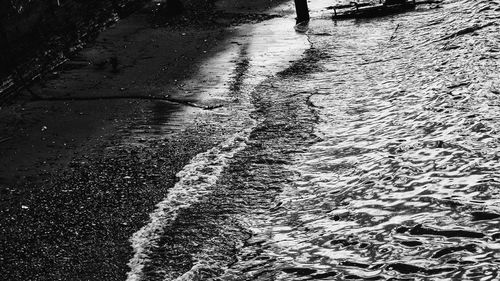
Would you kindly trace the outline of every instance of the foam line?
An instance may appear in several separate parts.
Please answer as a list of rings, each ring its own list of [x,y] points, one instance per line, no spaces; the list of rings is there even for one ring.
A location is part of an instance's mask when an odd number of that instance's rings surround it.
[[[169,190],[168,196],[162,201],[156,205],[156,209],[150,215],[150,222],[132,235],[130,241],[133,247],[134,255],[128,263],[130,270],[127,275],[127,281],[137,281],[142,280],[144,267],[150,260],[150,255],[154,249],[158,247],[157,242],[169,224],[175,220],[179,212],[182,208],[186,208],[199,201],[203,196],[212,192],[211,187],[216,183],[224,169],[228,164],[228,160],[234,157],[234,155],[245,148],[248,137],[254,126],[245,130],[235,135],[218,146],[196,156],[176,176],[180,179],[175,186]]]

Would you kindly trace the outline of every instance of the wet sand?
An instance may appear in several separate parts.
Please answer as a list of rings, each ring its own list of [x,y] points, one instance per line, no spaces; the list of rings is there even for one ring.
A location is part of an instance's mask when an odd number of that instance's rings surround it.
[[[7,195],[2,202],[0,258],[10,280],[64,280],[364,280],[497,280],[499,243],[498,144],[498,35],[499,1],[447,1],[441,6],[422,6],[415,11],[367,20],[331,21],[330,0],[310,1],[312,22],[296,33],[292,0],[265,13],[234,16],[235,11],[248,11],[243,6],[233,7],[230,0],[217,2],[228,12],[213,11],[192,21],[182,19],[183,24],[141,29],[141,12],[134,21],[125,21],[68,65],[68,69],[36,90],[40,95],[80,99],[72,102],[33,102],[22,105],[30,110],[24,116],[20,105],[9,107],[10,117],[53,153],[69,151],[61,154],[35,153],[24,172],[37,171],[30,179],[12,179],[2,192]],[[64,130],[75,131],[74,120],[62,121],[66,116],[81,116],[79,146],[64,150],[64,143],[49,142],[49,137],[72,136]],[[203,43],[198,51],[189,48],[189,40]],[[21,132],[16,139],[6,139],[3,144],[21,143]],[[93,66],[77,68],[81,61],[93,61]],[[40,123],[43,116],[53,116],[49,125]],[[147,101],[144,97],[151,94],[164,100]],[[119,63],[114,70],[112,57],[117,54]],[[30,169],[36,159],[47,160]]]
[[[255,1],[250,5],[244,1],[229,4],[222,1],[214,15],[197,24],[171,24],[152,27],[148,10],[137,12],[99,35],[95,42],[89,45],[44,81],[33,86],[34,91],[45,98],[62,100],[48,100],[32,101],[27,92],[0,110],[1,129],[0,136],[0,228],[0,261],[4,280],[123,280],[128,269],[127,263],[131,255],[130,236],[143,225],[157,202],[177,180],[176,175],[192,157],[222,141],[227,136],[222,130],[205,124],[198,119],[186,120],[190,113],[203,114],[205,105],[210,106],[219,102],[184,90],[182,83],[194,73],[199,63],[227,47],[234,35],[228,27],[244,23],[249,24],[274,17],[260,14],[280,1]],[[169,98],[163,101],[143,99],[149,95]],[[109,60],[116,56],[118,63],[116,69]],[[217,17],[218,13],[228,16]]]

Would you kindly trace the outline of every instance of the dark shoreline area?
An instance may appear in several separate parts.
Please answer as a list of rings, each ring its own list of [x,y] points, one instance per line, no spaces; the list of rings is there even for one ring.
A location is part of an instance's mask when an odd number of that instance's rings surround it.
[[[96,38],[100,32],[114,24],[120,19],[125,18],[142,7],[147,2],[143,0],[101,1],[95,1],[91,3],[87,1],[82,3],[73,0],[61,2],[59,6],[51,1],[22,3],[17,8],[12,5],[4,4],[2,18],[0,22],[0,60],[2,67],[0,71],[0,80],[2,84],[0,88],[0,101],[8,102],[10,97],[30,85],[36,80],[42,78],[51,71],[64,63],[67,59]]]
[[[56,72],[41,81],[35,82],[31,89],[44,97],[63,97],[67,100],[51,101],[33,100],[27,92],[22,92],[0,108],[0,195],[0,261],[4,280],[124,280],[132,252],[129,237],[149,220],[148,215],[176,182],[176,174],[196,155],[211,148],[223,140],[225,133],[222,129],[196,124],[185,127],[176,116],[190,106],[170,102],[129,99],[98,99],[104,96],[117,96],[135,94],[151,94],[151,90],[165,88],[169,95],[189,101],[196,101],[199,97],[178,92],[179,81],[189,78],[195,71],[198,63],[216,54],[227,46],[234,34],[230,27],[245,23],[254,23],[274,17],[264,13],[269,7],[284,1],[257,0],[247,9],[243,0],[240,15],[234,7],[226,14],[223,9],[213,13],[225,14],[228,18],[220,19],[206,18],[195,24],[187,24],[152,26],[148,11],[139,11],[102,32]],[[119,64],[117,72],[108,62],[103,68],[96,68],[94,58],[106,60],[113,51],[118,53]],[[162,128],[164,124],[186,128],[166,134]],[[96,100],[71,100],[76,96],[96,97]]]
[[[139,11],[150,14],[150,22],[151,26],[171,25],[181,27],[197,21],[216,22],[215,0],[184,1],[184,7],[178,7],[174,5],[167,5],[168,0],[160,1],[138,0],[122,0],[88,1],[69,0],[62,2],[59,6],[51,2],[32,2],[16,7],[6,4],[0,22],[0,88],[0,104],[11,103],[21,92],[36,95],[31,88],[32,84],[51,78],[51,72],[64,70],[66,62],[70,60],[89,44],[94,43],[100,33],[114,26],[120,21]],[[170,1],[176,3],[179,1]]]

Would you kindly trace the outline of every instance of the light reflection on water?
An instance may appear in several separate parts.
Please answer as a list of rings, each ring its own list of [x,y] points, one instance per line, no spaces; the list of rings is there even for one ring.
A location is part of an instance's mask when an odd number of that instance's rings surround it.
[[[436,280],[454,278],[461,280],[493,280],[497,279],[500,260],[499,228],[500,200],[499,124],[500,82],[498,57],[500,38],[496,23],[471,31],[466,29],[486,25],[500,18],[499,1],[454,1],[446,3],[442,9],[420,9],[415,12],[388,18],[359,21],[332,22],[324,20],[312,21],[309,37],[313,47],[327,54],[329,58],[318,61],[321,70],[306,77],[301,84],[315,94],[310,99],[321,119],[316,132],[323,139],[297,158],[293,168],[297,175],[295,182],[280,195],[280,208],[273,213],[266,226],[268,239],[261,256],[273,257],[277,268],[285,268],[277,279],[294,280],[362,278],[388,279],[394,277],[412,280]]]

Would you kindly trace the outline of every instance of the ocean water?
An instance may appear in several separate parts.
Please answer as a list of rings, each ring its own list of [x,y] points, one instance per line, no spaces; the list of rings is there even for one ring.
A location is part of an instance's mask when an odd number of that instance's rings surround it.
[[[229,145],[222,170],[213,169],[217,178],[210,178],[209,196],[200,196],[180,213],[191,222],[181,224],[182,218],[162,224],[160,235],[174,235],[164,229],[184,227],[176,239],[162,239],[154,251],[163,253],[148,258],[161,260],[139,279],[149,280],[498,280],[500,263],[500,162],[500,115],[499,34],[500,1],[454,0],[440,4],[422,5],[407,13],[374,19],[331,21],[328,0],[311,4],[313,18],[306,33],[299,35],[307,39],[302,55],[266,73],[249,70],[243,75],[242,84],[253,85],[241,94],[246,96],[250,110],[245,112],[253,121],[252,126]],[[185,270],[177,270],[170,251],[189,242],[195,242],[195,246],[182,246]],[[251,68],[256,57],[265,62],[265,52],[260,51],[246,57]],[[286,44],[278,46],[277,50],[287,51]],[[200,225],[210,227],[211,231],[201,231]],[[256,77],[266,77],[252,84]],[[265,42],[273,47],[273,40]]]

